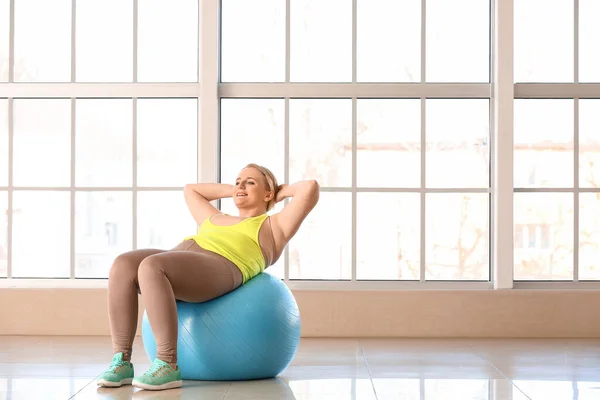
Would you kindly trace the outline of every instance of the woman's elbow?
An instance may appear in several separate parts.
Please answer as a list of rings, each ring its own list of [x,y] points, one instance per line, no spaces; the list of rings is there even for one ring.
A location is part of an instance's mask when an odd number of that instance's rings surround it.
[[[306,189],[307,197],[309,197],[315,205],[318,202],[320,193],[320,187],[319,183],[315,180],[310,180],[306,181]]]
[[[198,196],[199,196],[203,198],[205,197],[196,189],[197,185],[191,184],[186,184],[183,191],[185,199],[186,198],[198,198]]]
[[[184,196],[186,199],[198,195],[198,193],[196,192],[191,184],[186,184],[184,187],[183,192]]]
[[[311,192],[316,192],[318,193],[320,189],[320,186],[317,180],[306,180],[305,183],[306,186],[308,191]]]

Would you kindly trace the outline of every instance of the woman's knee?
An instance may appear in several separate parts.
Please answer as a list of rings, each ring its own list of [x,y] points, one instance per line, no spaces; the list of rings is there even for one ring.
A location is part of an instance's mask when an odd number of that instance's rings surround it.
[[[137,270],[139,266],[139,262],[133,255],[128,252],[118,255],[113,262],[109,271],[109,279],[135,279],[137,276]]]
[[[153,256],[149,256],[141,262],[137,271],[137,276],[138,282],[142,283],[151,279],[155,279],[158,275],[164,274],[163,263],[161,259],[162,257]]]

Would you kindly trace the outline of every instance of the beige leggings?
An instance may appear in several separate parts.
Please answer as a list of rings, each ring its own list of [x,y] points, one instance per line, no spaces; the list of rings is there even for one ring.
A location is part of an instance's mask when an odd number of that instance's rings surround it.
[[[109,273],[108,296],[109,319],[114,353],[123,352],[125,360],[130,360],[138,319],[138,292],[143,296],[147,314],[157,345],[157,358],[172,364],[177,363],[177,318],[176,299],[188,302],[205,302],[232,291],[241,285],[243,277],[240,270],[228,260],[212,252],[203,249],[192,240],[186,240],[172,250],[144,249],[131,251],[120,255],[115,259]]]

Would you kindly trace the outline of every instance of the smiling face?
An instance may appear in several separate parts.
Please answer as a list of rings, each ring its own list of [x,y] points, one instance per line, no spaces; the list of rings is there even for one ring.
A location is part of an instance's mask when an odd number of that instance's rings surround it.
[[[267,169],[265,174],[259,167],[249,166],[240,171],[234,186],[233,195],[234,203],[238,209],[252,209],[269,211],[272,207],[275,193],[275,182],[267,177],[271,174]]]

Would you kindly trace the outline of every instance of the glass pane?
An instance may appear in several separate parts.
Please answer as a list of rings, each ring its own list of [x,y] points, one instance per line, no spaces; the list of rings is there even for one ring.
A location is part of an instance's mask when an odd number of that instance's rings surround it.
[[[76,185],[87,187],[132,186],[132,99],[87,99],[83,100],[78,99],[76,106],[76,154],[75,163]]]
[[[579,82],[600,82],[600,24],[598,24],[598,16],[600,16],[600,2],[597,0],[579,0]]]
[[[489,280],[489,195],[485,193],[434,193],[427,193],[426,201],[426,280]]]
[[[284,99],[221,99],[221,130],[220,141],[221,153],[220,157],[221,167],[221,182],[234,184],[240,170],[250,163],[254,163],[265,166],[273,172],[279,183],[283,183],[284,177],[284,156],[285,152],[284,133]]]
[[[352,80],[352,2],[345,0],[314,1],[310,0],[295,0],[290,2],[290,67],[291,81],[298,82],[348,82]]]
[[[13,277],[26,278],[67,278],[70,274],[70,193],[66,191],[59,192],[55,191],[14,191],[13,196],[12,269]]]
[[[133,78],[133,0],[108,0],[98,1],[76,0],[76,81],[81,82],[131,82]]]
[[[421,82],[421,0],[398,1],[394,0],[357,0],[357,80],[361,82]]]
[[[358,193],[357,202],[357,279],[368,280],[420,280],[420,193]]]
[[[514,193],[514,280],[573,280],[573,242],[574,238],[573,225],[573,193]]]
[[[285,253],[283,253],[277,262],[273,265],[269,267],[266,271],[271,274],[282,279],[284,278]],[[239,212],[231,198],[221,199],[221,205],[220,209],[223,213],[231,215],[239,215]],[[268,214],[272,215],[276,213],[281,212],[284,206],[284,201],[276,204],[273,210],[269,211]]]
[[[320,199],[317,205],[305,220],[298,232],[291,241],[289,245],[290,269],[290,279],[321,279],[346,280],[351,278],[351,203],[352,199],[350,193],[335,193],[325,192],[320,194]]]
[[[357,185],[364,187],[420,187],[421,159],[421,110],[420,99],[385,99],[381,100],[359,99],[357,103]],[[396,171],[396,173],[386,173],[382,171]]]
[[[579,193],[579,280],[600,280],[600,265],[597,260],[600,260],[600,193]]]
[[[426,104],[426,137],[427,143],[426,166],[426,187],[449,188],[484,188],[490,186],[489,165],[489,132],[490,118],[489,101],[485,99],[427,99]]]
[[[107,278],[109,269],[116,256],[132,249],[132,192],[77,192],[75,208],[75,276],[79,278]]]
[[[9,37],[10,15],[10,0],[0,0],[0,82],[7,82],[9,78]]]
[[[574,60],[574,0],[558,0],[550,2],[546,0],[520,0],[514,2],[514,82],[573,82]]]
[[[490,82],[490,1],[478,0],[426,0],[426,81],[431,82]]]
[[[137,138],[138,186],[183,186],[188,183],[197,182],[197,141],[198,105],[196,99],[139,99],[137,105]]]
[[[138,82],[198,82],[198,40],[199,36],[198,25],[199,19],[198,0],[180,0],[176,1],[158,0],[139,0],[138,11]]]
[[[71,82],[71,28],[72,6],[71,0],[17,0],[15,6],[14,82]]]
[[[185,237],[193,235],[197,232],[197,225],[188,209],[183,196],[183,191],[143,191],[138,193],[137,224],[137,248],[155,248],[167,250],[173,248],[179,244]]]
[[[519,188],[528,187],[573,187],[574,173],[573,169],[574,133],[574,108],[572,99],[517,99],[514,103],[514,186]]]
[[[579,99],[579,186],[585,188],[600,188],[600,100],[596,99]]]
[[[221,81],[226,82],[285,82],[286,32],[286,2],[279,0],[263,0],[259,2],[244,0],[221,0],[221,8]]]
[[[9,162],[8,157],[9,137],[8,106],[8,100],[4,99],[0,99],[0,186],[8,186],[8,172]]]
[[[317,179],[321,186],[351,186],[352,160],[352,104],[350,99],[292,99],[289,103],[290,157],[289,161],[290,169],[290,179],[292,183],[299,180],[312,179]]]
[[[70,186],[71,138],[71,99],[19,99],[14,101],[14,157],[13,162],[14,186],[28,186],[47,187]]]
[[[8,242],[8,195],[6,191],[2,191],[0,194],[0,210],[2,218],[0,225],[0,277],[7,277],[7,264]],[[1,387],[0,392],[1,394]]]

